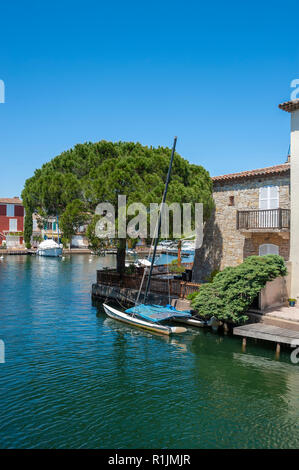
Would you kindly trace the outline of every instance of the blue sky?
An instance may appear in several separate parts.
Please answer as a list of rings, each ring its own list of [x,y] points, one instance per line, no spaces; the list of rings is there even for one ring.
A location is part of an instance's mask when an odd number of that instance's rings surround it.
[[[0,2],[0,77],[6,84],[6,102],[0,105],[0,198],[20,195],[25,179],[46,161],[77,143],[86,141],[113,140],[139,141],[146,145],[171,145],[174,134],[178,136],[177,151],[190,161],[204,166],[214,175],[278,164],[285,161],[289,143],[289,116],[277,108],[278,102],[290,99],[290,81],[299,77],[298,3],[294,1],[209,2],[193,1],[105,2],[101,1],[29,1]]]

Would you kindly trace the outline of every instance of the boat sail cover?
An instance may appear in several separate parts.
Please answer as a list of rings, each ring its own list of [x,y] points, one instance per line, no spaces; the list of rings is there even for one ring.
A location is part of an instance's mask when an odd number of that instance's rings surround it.
[[[47,239],[45,240],[39,244],[38,249],[42,250],[46,250],[51,249],[60,248],[60,245],[56,243],[53,239]]]
[[[191,317],[191,314],[189,310],[185,311],[178,311],[173,307],[169,305],[165,307],[158,305],[149,305],[141,304],[126,310],[125,312],[130,314],[137,315],[146,319],[153,322],[158,322],[172,318],[178,317],[185,318]]]

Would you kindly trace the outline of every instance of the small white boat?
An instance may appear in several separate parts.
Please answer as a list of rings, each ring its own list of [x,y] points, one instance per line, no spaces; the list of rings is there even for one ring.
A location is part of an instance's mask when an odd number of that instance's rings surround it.
[[[47,239],[40,243],[37,250],[37,254],[40,256],[53,257],[60,257],[62,254],[62,247],[52,239]]]
[[[209,320],[205,321],[205,320],[198,319],[194,317],[188,318],[175,318],[175,321],[178,322],[190,325],[190,326],[201,327],[210,327],[215,331],[217,331],[218,327],[222,325],[222,322],[221,322],[215,318],[217,317],[212,316]]]
[[[203,327],[208,326],[206,321],[198,319],[192,318],[176,318],[175,321],[182,323],[187,324],[191,326],[198,327]]]
[[[163,334],[168,335],[175,333],[183,333],[187,331],[186,328],[182,327],[170,326],[158,324],[144,320],[135,316],[120,311],[105,304],[103,304],[104,309],[106,314],[111,318],[115,319],[128,324],[159,333]]]
[[[149,260],[145,259],[138,259],[134,264],[137,266],[143,266],[147,267],[151,266],[151,262]]]
[[[131,255],[135,255],[137,253],[136,250],[130,249],[129,250],[128,248],[127,253]]]

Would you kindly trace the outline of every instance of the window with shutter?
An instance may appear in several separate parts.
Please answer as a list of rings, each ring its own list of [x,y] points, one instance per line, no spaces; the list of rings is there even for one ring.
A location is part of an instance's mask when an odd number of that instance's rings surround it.
[[[259,256],[264,256],[269,254],[273,254],[278,255],[279,253],[279,248],[277,245],[271,244],[263,244],[259,246]]]
[[[7,211],[6,213],[7,217],[13,217],[15,216],[14,211],[14,204],[7,204]]]
[[[259,193],[259,207],[260,211],[269,211],[267,212],[261,212],[259,215],[259,228],[273,228],[278,227],[278,211],[274,210],[279,208],[279,186],[267,186],[260,188]]]

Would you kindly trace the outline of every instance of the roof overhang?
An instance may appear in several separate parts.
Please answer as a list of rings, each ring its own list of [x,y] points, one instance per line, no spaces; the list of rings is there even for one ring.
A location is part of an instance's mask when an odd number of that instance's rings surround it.
[[[273,176],[288,173],[290,169],[290,163],[284,163],[286,164],[277,165],[270,167],[263,168],[254,170],[250,170],[237,173],[223,175],[217,176],[212,177],[213,183],[229,181],[248,179],[252,178],[268,176]]]
[[[286,111],[287,112],[291,112],[295,111],[299,109],[299,99],[295,99],[297,100],[293,100],[279,104],[278,107],[282,110]]]

